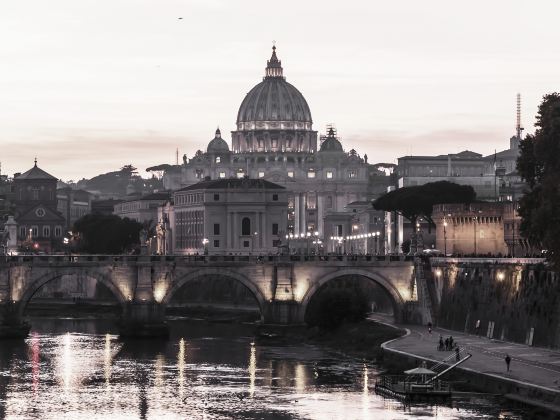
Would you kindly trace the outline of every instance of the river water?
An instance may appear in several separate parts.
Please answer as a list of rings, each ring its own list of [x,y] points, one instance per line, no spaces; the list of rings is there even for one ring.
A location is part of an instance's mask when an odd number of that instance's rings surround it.
[[[32,319],[32,331],[27,341],[0,341],[0,419],[88,419],[405,419],[529,419],[521,410],[510,409],[493,397],[472,397],[455,400],[448,406],[420,404],[411,406],[376,395],[373,386],[380,367],[319,347],[307,345],[267,345],[255,342],[250,327],[171,320],[171,338],[168,342],[119,341],[112,321],[102,320],[43,319]]]

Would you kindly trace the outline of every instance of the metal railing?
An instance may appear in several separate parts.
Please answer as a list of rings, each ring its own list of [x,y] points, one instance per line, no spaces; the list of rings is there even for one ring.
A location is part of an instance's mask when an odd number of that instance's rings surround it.
[[[436,380],[429,383],[419,381],[416,375],[383,375],[376,378],[376,387],[382,387],[397,393],[447,392],[451,391],[450,383],[446,381]]]

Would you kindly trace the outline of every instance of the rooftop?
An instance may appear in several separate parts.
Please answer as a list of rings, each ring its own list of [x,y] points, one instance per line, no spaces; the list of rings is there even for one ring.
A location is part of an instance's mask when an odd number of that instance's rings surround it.
[[[285,189],[284,187],[263,179],[239,178],[228,178],[230,179],[207,180],[186,187],[179,190],[180,191],[200,190],[207,189],[281,189]]]

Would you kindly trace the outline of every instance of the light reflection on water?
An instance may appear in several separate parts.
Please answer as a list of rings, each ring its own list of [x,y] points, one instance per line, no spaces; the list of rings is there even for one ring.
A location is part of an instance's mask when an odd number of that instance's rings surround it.
[[[227,325],[173,323],[172,336],[168,342],[120,341],[110,326],[102,321],[69,321],[65,323],[34,319],[34,331],[26,341],[2,342],[0,346],[0,419],[200,419],[308,418],[313,419],[446,419],[499,418],[524,419],[519,412],[504,411],[496,401],[488,399],[455,403],[453,407],[424,405],[407,407],[397,401],[378,397],[372,389],[379,369],[373,365],[338,355],[316,347],[303,345],[273,346],[254,343],[249,329]]]

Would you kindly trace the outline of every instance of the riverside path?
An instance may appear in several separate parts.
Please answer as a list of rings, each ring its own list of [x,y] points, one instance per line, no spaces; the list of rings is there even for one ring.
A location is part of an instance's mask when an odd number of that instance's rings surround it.
[[[502,341],[435,327],[430,335],[426,326],[412,325],[397,325],[391,317],[378,314],[369,316],[370,320],[396,326],[407,330],[407,335],[383,344],[384,351],[410,359],[419,359],[436,362],[442,360],[453,353],[437,350],[440,334],[444,339],[451,335],[455,342],[474,356],[458,368],[472,384],[493,393],[503,394],[507,398],[521,402],[542,407],[560,413],[560,350],[535,347],[522,344]],[[505,354],[509,354],[512,360],[509,373],[506,371]]]

